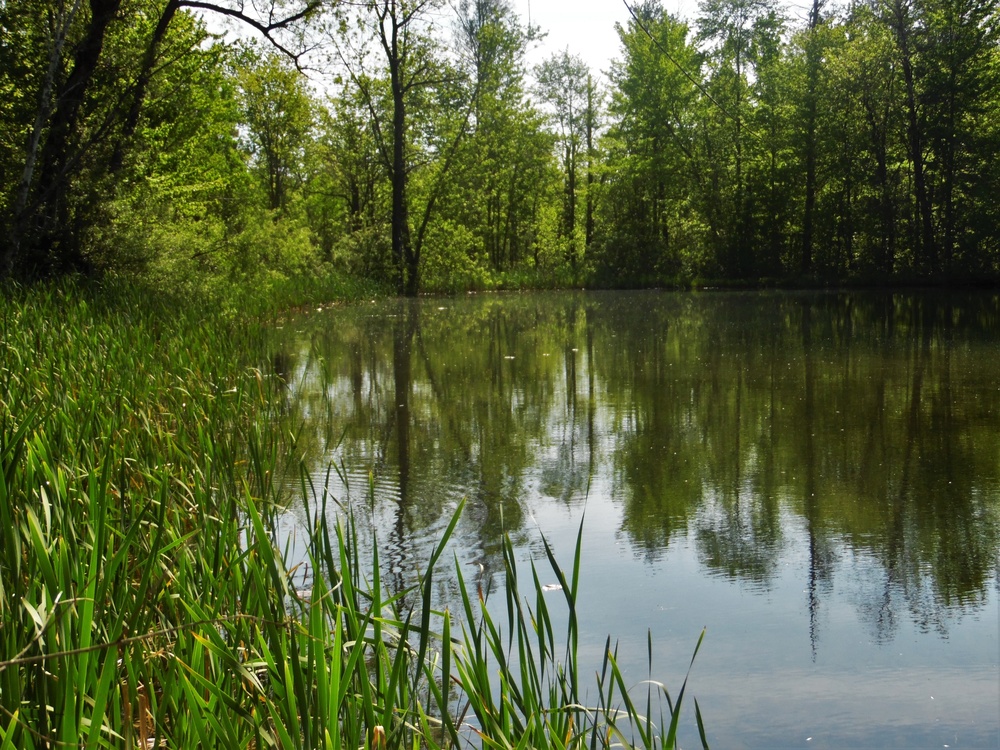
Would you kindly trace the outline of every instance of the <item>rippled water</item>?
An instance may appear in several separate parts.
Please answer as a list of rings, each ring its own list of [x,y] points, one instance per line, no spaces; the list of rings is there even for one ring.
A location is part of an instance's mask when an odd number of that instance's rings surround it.
[[[568,565],[583,520],[583,657],[597,664],[609,633],[636,682],[646,678],[647,631],[653,633],[655,677],[678,687],[702,626],[708,631],[689,683],[701,706],[713,747],[1000,747],[1000,623],[997,604],[1000,539],[1000,299],[992,294],[635,293],[491,296],[383,302],[325,311],[287,321],[275,338],[275,368],[289,382],[287,418],[300,428],[313,485],[352,505],[378,539],[385,581],[401,588],[423,562],[462,497],[467,503],[454,548],[466,576],[496,581],[501,533],[509,532],[523,561],[539,556],[542,533]],[[293,504],[287,518],[293,556],[301,508]],[[690,726],[683,745],[699,744]]]

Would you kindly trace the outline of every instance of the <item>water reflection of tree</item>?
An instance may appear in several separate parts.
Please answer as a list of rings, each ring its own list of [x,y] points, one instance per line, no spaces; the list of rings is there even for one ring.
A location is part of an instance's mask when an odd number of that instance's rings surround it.
[[[771,584],[781,551],[799,537],[783,532],[783,517],[799,519],[809,549],[805,600],[815,645],[842,548],[856,559],[874,560],[882,574],[859,598],[858,609],[881,638],[890,638],[904,616],[931,630],[943,630],[955,612],[981,604],[996,567],[1000,395],[986,347],[994,346],[1000,319],[996,297],[974,296],[959,301],[902,295],[859,294],[687,295],[647,293],[632,295],[604,295],[407,302],[400,309],[377,306],[339,312],[324,326],[307,328],[291,351],[291,372],[314,382],[291,408],[305,424],[299,439],[317,473],[332,459],[373,469],[377,481],[394,485],[400,500],[388,525],[409,550],[439,528],[463,492],[469,495],[461,541],[477,561],[495,562],[501,529],[523,534],[529,490],[572,504],[583,497],[596,477],[605,475],[622,510],[622,529],[648,557],[657,557],[678,536],[693,535],[707,568],[759,587]]]
[[[878,638],[890,639],[898,608],[905,607],[919,628],[947,633],[949,614],[983,602],[994,571],[998,536],[995,501],[985,496],[997,487],[997,466],[983,451],[996,451],[995,431],[986,426],[994,420],[965,419],[955,412],[953,381],[957,358],[965,361],[968,351],[954,345],[952,322],[955,313],[952,304],[919,298],[895,302],[896,327],[907,332],[896,343],[893,367],[884,368],[880,391],[890,393],[891,408],[881,413],[888,423],[880,429],[900,435],[902,444],[882,456],[886,466],[884,486],[877,487],[878,517],[883,533],[869,546],[885,572],[879,606],[867,605]],[[996,397],[990,410],[995,416]]]
[[[724,575],[766,585],[783,545],[779,508],[788,507],[803,520],[808,546],[807,595],[812,641],[819,637],[821,601],[831,592],[838,547],[845,543],[857,553],[878,560],[884,583],[868,588],[859,609],[886,638],[904,615],[922,626],[943,631],[954,614],[982,602],[994,571],[998,536],[996,519],[998,394],[982,346],[998,316],[996,297],[958,304],[916,296],[830,294],[668,299],[643,311],[638,322],[608,315],[599,337],[615,355],[599,376],[612,401],[618,433],[613,456],[623,508],[623,526],[637,544],[656,555],[677,534],[695,533],[706,566]],[[955,400],[959,390],[972,390],[972,399]]]
[[[456,300],[436,302],[411,301],[336,312],[335,325],[315,326],[299,337],[309,341],[301,376],[312,382],[303,386],[296,419],[305,424],[298,441],[314,474],[321,474],[330,462],[372,470],[376,483],[393,491],[380,491],[373,518],[388,522],[376,530],[388,543],[390,554],[383,562],[397,572],[423,563],[416,545],[423,545],[446,523],[462,495],[468,495],[460,533],[467,557],[489,568],[499,561],[501,535],[505,530],[517,538],[524,526],[527,476],[538,467],[539,449],[547,445],[555,395],[565,389],[575,424],[593,420],[593,406],[578,409],[576,388],[565,388],[563,349],[580,331],[560,312],[539,311],[536,304],[495,300],[482,304]],[[558,480],[574,487],[587,484],[587,476],[576,471]],[[586,447],[588,436],[575,425],[573,438]],[[343,438],[339,443],[322,438],[332,431]],[[367,488],[354,486],[350,489],[355,498]]]
[[[540,435],[540,490],[543,495],[557,500],[566,506],[587,495],[596,470],[600,448],[595,430],[597,388],[594,369],[593,329],[590,324],[589,306],[583,308],[575,297],[564,308],[564,324],[560,350],[552,353],[562,355],[556,360],[562,363],[563,374],[561,386],[562,396],[553,401],[552,410]]]
[[[696,534],[704,562],[711,570],[766,586],[773,577],[781,549],[782,530],[770,451],[763,446],[772,443],[773,426],[765,396],[773,390],[767,384],[770,368],[765,353],[774,340],[767,334],[773,322],[768,309],[748,304],[742,299],[737,326],[713,318],[714,342],[707,342],[702,360],[709,374],[699,395],[703,402],[702,452],[706,469],[704,475],[712,491],[712,500],[700,514]]]
[[[948,620],[965,607],[982,601],[993,572],[997,537],[994,511],[981,495],[997,488],[997,466],[981,449],[996,450],[996,437],[987,420],[958,418],[953,409],[955,374],[962,373],[962,389],[972,388],[975,399],[988,398],[996,415],[997,396],[976,385],[988,364],[966,330],[957,339],[952,305],[946,300],[907,296],[836,297],[825,319],[829,328],[816,340],[816,355],[836,366],[823,368],[816,375],[815,428],[799,434],[823,435],[816,504],[803,503],[803,513],[825,515],[826,538],[845,538],[850,546],[880,562],[883,584],[868,588],[859,607],[880,639],[890,639],[904,612],[921,627],[945,632]]]
[[[403,570],[412,566],[413,556],[408,539],[408,531],[411,521],[409,517],[414,500],[411,496],[411,406],[410,402],[413,389],[413,378],[411,360],[412,340],[419,324],[418,307],[409,299],[397,301],[398,309],[392,328],[393,407],[390,411],[392,424],[391,432],[395,432],[396,458],[395,462],[398,472],[398,494],[394,513],[395,521],[388,535],[389,562],[394,593],[401,593],[406,586]]]
[[[817,656],[820,633],[820,612],[823,595],[831,590],[834,560],[836,556],[829,535],[825,534],[820,504],[817,494],[820,477],[817,470],[816,407],[817,369],[813,338],[813,307],[809,299],[800,305],[803,360],[804,396],[803,401],[804,421],[802,466],[803,482],[801,501],[808,539],[808,574],[807,587],[810,640],[813,661]],[[775,413],[774,394],[774,371],[772,368],[771,403],[771,420],[773,425]],[[774,432],[772,428],[771,451],[772,467],[774,460]],[[776,358],[776,351],[772,350],[772,363]]]
[[[623,528],[648,557],[654,558],[663,553],[675,535],[686,533],[692,515],[703,500],[702,468],[689,452],[697,427],[696,411],[690,397],[691,383],[682,366],[689,356],[683,347],[696,333],[697,320],[679,299],[665,298],[660,300],[647,296],[635,305],[611,303],[595,313],[595,337],[603,354],[598,361],[598,375],[608,395],[614,441],[612,454],[615,497],[623,500]]]

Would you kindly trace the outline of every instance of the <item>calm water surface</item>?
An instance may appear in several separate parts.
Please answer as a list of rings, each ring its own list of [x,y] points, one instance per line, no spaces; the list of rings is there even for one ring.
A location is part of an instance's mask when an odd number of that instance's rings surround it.
[[[714,748],[1000,747],[1000,653],[998,607],[1000,536],[1000,298],[992,294],[936,295],[640,292],[492,296],[371,303],[288,320],[278,333],[274,365],[289,380],[288,417],[302,426],[301,438],[315,486],[351,503],[376,533],[389,586],[404,587],[464,497],[467,501],[455,551],[468,577],[497,585],[502,531],[510,533],[524,563],[541,555],[543,533],[567,566],[583,519],[582,657],[597,666],[609,633],[636,682],[646,677],[646,632],[653,633],[655,677],[677,690],[702,627],[708,631],[690,681]],[[303,513],[294,503],[286,519],[293,541]],[[682,744],[699,745],[691,725]]]

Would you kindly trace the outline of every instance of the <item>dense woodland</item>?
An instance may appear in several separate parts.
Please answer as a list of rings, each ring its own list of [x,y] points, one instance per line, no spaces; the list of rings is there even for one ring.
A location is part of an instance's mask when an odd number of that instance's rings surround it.
[[[804,283],[993,282],[1000,271],[1000,163],[1000,57],[996,0],[863,0],[844,7],[817,0],[793,11],[775,0],[703,0],[697,19],[677,19],[652,0],[634,6],[610,71],[593,71],[569,49],[533,67],[526,60],[545,32],[524,23],[507,0],[285,0],[0,0],[0,278],[27,280],[73,273],[131,272],[168,287],[217,287],[338,271],[383,281],[401,293],[545,285],[643,285],[713,280]],[[224,21],[238,33],[219,36]]]

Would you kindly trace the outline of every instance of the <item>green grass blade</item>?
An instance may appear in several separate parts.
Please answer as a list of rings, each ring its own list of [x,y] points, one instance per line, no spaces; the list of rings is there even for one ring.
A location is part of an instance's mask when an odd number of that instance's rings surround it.
[[[709,750],[709,744],[707,739],[706,732],[700,707],[696,698],[694,700],[695,706],[696,720],[699,732],[700,739],[704,750]]]

